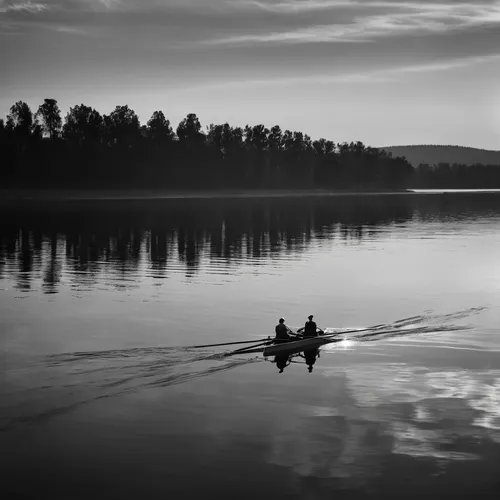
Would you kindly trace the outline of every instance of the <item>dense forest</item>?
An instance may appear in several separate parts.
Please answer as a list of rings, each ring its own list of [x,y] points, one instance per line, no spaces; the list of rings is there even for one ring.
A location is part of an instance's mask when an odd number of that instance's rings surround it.
[[[5,120],[0,120],[0,145],[3,162],[0,171],[0,187],[42,188],[143,188],[168,190],[183,189],[291,189],[392,190],[423,187],[500,188],[500,167],[488,165],[458,165],[440,164],[436,166],[421,165],[415,169],[403,157],[395,157],[383,150],[365,146],[362,142],[338,143],[322,138],[314,140],[302,132],[283,130],[277,125],[269,129],[262,125],[233,127],[228,124],[211,124],[204,128],[195,114],[188,114],[174,129],[162,111],[155,111],[145,126],[141,125],[137,114],[126,105],[117,107],[108,115],[102,115],[96,110],[83,104],[71,107],[63,120],[56,99],[45,99],[35,114],[23,101],[15,102]]]

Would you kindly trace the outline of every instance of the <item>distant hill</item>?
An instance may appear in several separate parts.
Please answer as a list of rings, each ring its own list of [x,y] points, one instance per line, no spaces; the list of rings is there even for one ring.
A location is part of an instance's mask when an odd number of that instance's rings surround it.
[[[469,165],[478,164],[500,165],[500,151],[478,149],[469,147],[455,146],[420,145],[416,146],[395,146],[379,148],[383,149],[389,153],[392,153],[393,157],[399,156],[403,156],[415,167],[422,163],[430,164],[447,163],[451,164],[456,163]]]

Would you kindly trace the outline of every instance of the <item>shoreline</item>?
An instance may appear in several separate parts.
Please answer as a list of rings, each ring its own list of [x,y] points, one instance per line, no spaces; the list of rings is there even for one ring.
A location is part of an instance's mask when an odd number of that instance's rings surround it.
[[[280,198],[299,198],[342,197],[355,196],[359,197],[368,196],[435,195],[458,194],[500,194],[500,189],[427,189],[381,190],[321,190],[317,189],[301,190],[269,190],[263,189],[257,190],[235,190],[177,191],[137,189],[97,190],[54,189],[50,190],[22,189],[0,189],[0,202],[11,201],[102,201],[177,200],[216,199],[247,199]]]
[[[160,200],[195,199],[228,199],[232,198],[241,199],[276,198],[317,197],[357,196],[376,195],[388,195],[415,194],[410,190],[389,191],[334,190],[237,190],[178,191],[134,189],[130,190],[72,190],[68,189],[42,190],[0,189],[0,201],[61,201],[114,200],[118,201],[133,200]]]

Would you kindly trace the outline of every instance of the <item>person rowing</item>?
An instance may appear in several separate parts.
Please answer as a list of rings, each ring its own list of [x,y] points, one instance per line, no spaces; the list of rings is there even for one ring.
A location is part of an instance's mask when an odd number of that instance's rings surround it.
[[[324,333],[323,330],[319,329],[316,324],[313,320],[313,315],[309,315],[308,320],[305,324],[304,328],[302,329],[304,338],[307,337],[314,337],[320,335]]]
[[[286,342],[291,340],[295,338],[295,336],[288,326],[285,323],[285,319],[280,317],[278,325],[275,328],[276,337],[275,338],[275,342]]]

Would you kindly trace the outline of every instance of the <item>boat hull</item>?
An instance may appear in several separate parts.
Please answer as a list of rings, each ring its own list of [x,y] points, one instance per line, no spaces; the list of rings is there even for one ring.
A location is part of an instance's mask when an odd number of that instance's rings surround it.
[[[325,344],[335,342],[341,340],[334,337],[324,337],[318,336],[295,341],[285,342],[274,344],[265,348],[262,354],[266,357],[289,352],[298,352],[309,349],[313,349]]]
[[[263,353],[264,357],[288,353],[298,352],[309,349],[313,349],[325,344],[338,342],[343,340],[342,334],[345,332],[352,332],[358,329],[362,330],[362,327],[356,328],[326,328],[323,334],[315,337],[305,338],[301,340],[278,343],[265,347]]]

